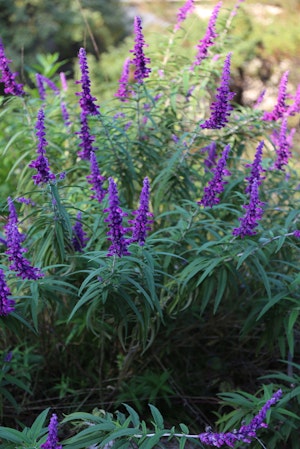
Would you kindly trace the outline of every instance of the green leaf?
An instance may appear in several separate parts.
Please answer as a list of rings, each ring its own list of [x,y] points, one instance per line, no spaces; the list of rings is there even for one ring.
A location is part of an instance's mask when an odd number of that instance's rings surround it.
[[[47,408],[36,418],[30,429],[30,434],[32,437],[32,438],[36,440],[40,435],[49,411],[50,409],[51,408]]]
[[[270,309],[275,306],[278,302],[284,298],[287,299],[288,292],[287,291],[283,291],[274,296],[271,300],[270,298],[267,303],[260,312],[256,320],[257,321],[262,318],[263,315]]]
[[[189,434],[189,429],[185,424],[181,423],[180,422],[179,426],[182,432],[187,435]]]
[[[216,313],[217,310],[219,306],[224,293],[225,289],[227,285],[227,273],[226,268],[224,268],[218,273],[217,288],[217,293],[215,299],[213,312]]]
[[[158,429],[162,429],[164,426],[164,421],[162,416],[160,412],[154,405],[150,404],[149,405],[151,411],[152,417],[153,415],[154,422]]]
[[[21,445],[21,444],[25,443],[29,445],[31,443],[29,439],[25,437],[25,435],[21,432],[17,430],[6,427],[0,427],[0,438],[9,441],[16,443]]]
[[[138,414],[132,407],[127,404],[123,403],[125,404],[123,404],[127,411],[130,415],[131,420],[134,427],[139,427],[140,423],[139,415]]]

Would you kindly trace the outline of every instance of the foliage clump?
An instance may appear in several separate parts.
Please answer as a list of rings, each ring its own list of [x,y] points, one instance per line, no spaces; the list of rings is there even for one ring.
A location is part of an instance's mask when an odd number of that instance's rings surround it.
[[[288,121],[300,113],[299,91],[286,97],[287,73],[283,74],[273,112],[238,105],[230,88],[230,64],[235,52],[228,51],[227,32],[241,2],[221,20],[220,2],[214,10],[210,25],[214,41],[202,39],[202,59],[191,68],[191,60],[178,67],[176,56],[187,14],[192,14],[193,2],[187,1],[180,11],[165,54],[149,55],[140,18],[135,18],[135,43],[116,88],[116,97],[103,105],[93,94],[85,47],[78,48],[80,79],[76,81],[77,93],[73,96],[63,76],[60,90],[57,74],[38,73],[36,88],[22,86],[22,95],[10,89],[2,100],[3,121],[0,132],[10,136],[1,156],[15,159],[8,177],[15,177],[8,199],[3,198],[1,208],[4,224],[0,232],[2,258],[0,270],[0,334],[3,340],[1,389],[3,393],[2,413],[15,409],[22,417],[35,401],[41,401],[43,410],[29,428],[12,430],[10,417],[0,433],[4,445],[83,448],[111,443],[117,448],[131,444],[150,449],[162,438],[179,438],[182,449],[187,439],[218,447],[251,442],[269,420],[271,404],[278,424],[262,434],[270,449],[281,441],[296,449],[297,408],[300,395],[299,366],[294,362],[299,353],[299,193],[297,161],[293,157],[293,132]],[[204,429],[213,417],[205,404],[218,393],[223,401],[215,409],[220,430]],[[62,420],[76,434],[59,437],[57,414],[72,412]],[[158,405],[181,430],[166,429]],[[54,408],[48,432],[44,426],[49,406]],[[109,412],[125,402],[126,414]],[[4,83],[17,83],[15,75],[2,77]],[[196,436],[180,421],[189,419]],[[146,423],[147,414],[155,425],[151,433]],[[130,403],[146,417],[143,421]],[[6,76],[11,68],[7,59]]]

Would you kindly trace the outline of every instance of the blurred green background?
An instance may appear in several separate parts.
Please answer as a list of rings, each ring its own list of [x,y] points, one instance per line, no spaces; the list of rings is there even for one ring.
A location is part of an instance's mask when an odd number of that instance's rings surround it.
[[[37,54],[58,53],[60,60],[64,61],[62,68],[70,77],[74,77],[74,61],[80,47],[85,46],[89,54],[93,56],[92,68],[94,77],[99,84],[103,82],[114,83],[118,80],[123,61],[132,45],[133,17],[137,14],[142,15],[147,40],[151,45],[149,52],[153,52],[155,47],[163,49],[167,42],[167,31],[172,29],[178,9],[183,5],[184,1],[154,0],[63,0],[0,0],[0,18],[1,36],[9,57],[13,60],[14,66],[24,80],[27,76],[28,68],[33,67],[37,60]],[[237,69],[236,82],[241,88],[246,87],[248,74],[252,77],[258,76],[264,84],[271,80],[277,83],[277,78],[272,80],[273,73],[285,71],[291,64],[295,67],[299,66],[300,58],[298,50],[300,42],[299,20],[300,12],[300,0],[265,0],[259,2],[255,0],[246,0],[240,4],[239,11],[233,22],[232,41],[234,52],[234,63]],[[196,1],[196,13],[189,16],[180,32],[186,33],[184,50],[186,55],[193,58],[197,41],[203,37],[211,12],[217,1]],[[236,0],[224,0],[220,16],[225,17],[236,3]],[[107,85],[99,88],[107,98],[110,92]],[[295,69],[291,77],[293,82],[297,82],[298,74]],[[251,101],[246,97],[243,101]]]

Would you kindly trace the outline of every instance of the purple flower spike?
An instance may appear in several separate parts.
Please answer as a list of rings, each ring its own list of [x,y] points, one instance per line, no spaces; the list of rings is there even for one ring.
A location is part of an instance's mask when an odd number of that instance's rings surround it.
[[[113,179],[109,177],[109,188],[108,192],[109,196],[109,207],[103,211],[109,213],[107,218],[103,221],[107,222],[110,229],[106,235],[109,235],[109,239],[112,243],[106,256],[116,256],[121,257],[125,255],[130,255],[130,254],[127,248],[129,243],[128,239],[123,238],[126,231],[122,224],[122,217],[128,215],[123,212],[119,206],[119,200],[117,186]]]
[[[37,86],[39,94],[40,99],[43,101],[46,99],[46,93],[44,85],[42,79],[42,75],[38,74],[36,74],[36,78]]]
[[[278,402],[282,395],[282,391],[278,390],[272,397],[271,399],[267,401],[260,411],[251,421],[248,425],[242,425],[239,430],[234,430],[234,432],[221,433],[207,432],[200,434],[199,437],[201,443],[219,448],[225,446],[234,447],[236,442],[238,441],[246,443],[251,443],[253,439],[257,438],[256,434],[259,429],[268,427],[266,423],[265,423],[267,411],[269,410],[271,406]]]
[[[88,183],[92,185],[91,190],[95,192],[94,193],[91,197],[92,199],[96,199],[99,203],[101,203],[107,192],[103,188],[103,184],[105,180],[105,177],[101,176],[100,170],[98,165],[96,156],[94,152],[91,152],[90,159],[91,174],[87,176]]]
[[[200,40],[197,46],[198,51],[195,60],[192,65],[190,69],[193,70],[196,66],[200,65],[203,60],[207,57],[209,47],[214,44],[214,39],[218,36],[215,29],[217,17],[220,9],[222,5],[222,2],[219,2],[215,7],[210,18],[208,26],[204,38]]]
[[[11,292],[5,281],[5,277],[4,273],[2,269],[0,269],[0,316],[5,316],[14,311],[14,308],[15,302],[13,299],[9,298],[11,294]]]
[[[276,152],[277,156],[276,160],[274,164],[274,168],[280,170],[284,171],[284,166],[288,164],[289,158],[291,154],[290,148],[292,144],[293,132],[291,132],[288,136],[287,131],[287,117],[282,119],[282,124],[280,130],[279,135],[273,134],[273,141],[276,146]]]
[[[286,71],[283,75],[280,82],[279,86],[277,102],[272,112],[265,112],[263,116],[263,120],[271,121],[275,121],[282,117],[285,113],[287,111],[287,107],[285,102],[287,95],[287,85],[288,81],[289,71]]]
[[[179,9],[177,15],[177,22],[174,27],[174,30],[175,32],[180,29],[181,23],[185,21],[188,14],[193,12],[195,6],[194,5],[194,0],[187,0],[184,5],[180,8]]]
[[[130,62],[131,64],[130,58],[127,58],[124,63],[121,77],[119,81],[119,88],[115,95],[118,98],[123,102],[124,102],[128,101],[128,97],[132,91],[131,90],[128,85],[129,81],[129,77],[130,71],[129,72]]]
[[[95,151],[96,149],[93,145],[95,138],[94,136],[90,134],[90,130],[88,122],[88,115],[82,112],[80,117],[81,123],[81,128],[80,132],[75,133],[80,136],[80,141],[81,141],[79,145],[81,147],[81,151],[77,153],[79,157],[84,160],[90,160],[91,153]]]
[[[255,235],[257,232],[253,230],[258,226],[258,221],[262,218],[263,212],[262,206],[265,204],[259,200],[258,183],[256,179],[254,179],[251,188],[249,205],[243,205],[243,207],[246,211],[245,215],[241,218],[239,218],[240,224],[239,228],[234,228],[232,234],[236,236],[243,238],[248,235],[249,236]]]
[[[258,186],[261,184],[263,179],[265,178],[260,175],[265,171],[262,167],[262,154],[264,145],[264,141],[261,141],[258,145],[256,151],[253,163],[251,164],[246,164],[245,167],[251,167],[251,172],[250,176],[245,178],[248,182],[248,184],[245,190],[245,193],[251,193],[252,187],[253,182],[256,181]]]
[[[211,104],[211,117],[199,126],[203,129],[219,129],[224,127],[228,122],[228,118],[232,109],[233,109],[229,102],[231,101],[235,94],[235,93],[230,91],[230,71],[231,53],[228,53],[227,57],[226,57],[222,74],[220,87],[217,90],[216,101]]]
[[[50,171],[49,164],[48,160],[46,156],[46,148],[48,144],[45,135],[46,135],[44,123],[45,117],[43,109],[41,108],[38,113],[36,127],[37,132],[35,133],[38,138],[38,148],[37,150],[38,156],[36,160],[30,162],[29,167],[36,169],[38,173],[32,176],[34,183],[38,185],[43,183],[47,183],[54,179],[55,179],[55,175]]]
[[[215,141],[212,142],[212,143],[201,149],[201,152],[204,153],[204,152],[208,152],[208,155],[204,162],[205,167],[209,170],[215,166],[216,164],[217,150],[217,146]]]
[[[300,83],[297,87],[296,93],[294,97],[293,96],[294,102],[288,109],[287,112],[288,117],[289,116],[293,116],[298,113],[300,112]]]
[[[136,242],[142,247],[145,243],[147,233],[151,228],[150,224],[154,222],[152,221],[153,214],[149,210],[150,185],[148,177],[145,177],[143,183],[143,187],[141,192],[140,199],[139,209],[132,212],[135,216],[134,220],[128,220],[128,224],[132,224],[132,237],[130,241],[131,243]]]
[[[66,92],[68,89],[67,81],[66,76],[64,72],[60,72],[60,78],[62,89],[62,90]]]
[[[219,203],[220,199],[216,196],[222,193],[224,189],[224,185],[228,182],[223,180],[223,176],[229,176],[231,173],[225,168],[230,149],[229,143],[224,149],[221,157],[218,162],[216,167],[211,170],[214,172],[214,177],[209,181],[208,186],[204,188],[204,195],[201,201],[197,202],[199,205],[203,205],[205,207],[211,207]]]
[[[88,241],[87,235],[83,229],[82,223],[81,220],[82,216],[81,212],[78,212],[76,219],[77,218],[75,225],[72,227],[73,235],[72,242],[74,250],[79,252],[83,252],[83,248],[86,246],[86,242]]]
[[[66,104],[63,100],[60,105],[61,107],[61,111],[65,126],[68,127],[70,127],[72,123],[71,123],[69,114],[67,108]]]
[[[18,73],[12,73],[9,67],[11,61],[6,58],[4,47],[2,42],[0,38],[0,69],[2,73],[0,80],[0,82],[4,84],[4,91],[6,94],[10,94],[14,96],[18,96],[22,97],[25,93],[23,89],[23,85],[16,83],[15,79]]]
[[[100,114],[99,110],[99,106],[95,105],[96,98],[91,95],[90,86],[91,85],[87,61],[86,52],[84,48],[80,48],[79,53],[79,63],[81,71],[81,77],[80,81],[76,81],[77,84],[81,84],[82,88],[82,92],[75,94],[80,97],[79,103],[83,114],[87,114],[94,115],[98,115]]]
[[[57,415],[53,414],[50,420],[50,423],[48,427],[48,436],[46,442],[40,446],[43,449],[62,449],[62,445],[58,445],[58,422]]]
[[[36,77],[37,85],[41,101],[46,99],[46,93],[44,85],[46,84],[56,95],[59,95],[60,92],[58,88],[53,81],[52,81],[48,78],[40,74],[36,74]]]
[[[133,58],[131,62],[135,65],[136,69],[134,73],[134,78],[138,83],[142,84],[145,78],[148,78],[151,71],[152,70],[145,65],[150,62],[150,58],[145,56],[143,47],[147,46],[146,45],[144,39],[142,28],[141,19],[139,16],[136,16],[134,20],[135,41],[135,45],[133,50],[129,51],[134,54],[135,58]]]
[[[22,255],[28,250],[21,246],[25,238],[25,236],[21,234],[18,229],[18,217],[12,200],[8,197],[9,217],[8,222],[5,226],[5,232],[7,239],[7,249],[5,253],[8,255],[8,259],[12,263],[9,268],[16,272],[17,276],[21,277],[23,279],[27,279],[36,280],[44,276],[44,275],[39,268],[33,267],[29,264],[31,263]]]

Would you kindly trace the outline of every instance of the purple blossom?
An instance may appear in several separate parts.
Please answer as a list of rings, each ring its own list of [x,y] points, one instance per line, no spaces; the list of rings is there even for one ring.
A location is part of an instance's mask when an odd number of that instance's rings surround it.
[[[39,94],[40,99],[44,101],[46,98],[46,93],[44,85],[42,81],[42,75],[38,74],[36,74],[36,78],[37,86]]]
[[[62,449],[62,445],[58,445],[58,422],[57,415],[53,414],[50,420],[50,423],[48,427],[48,436],[46,442],[40,446],[43,449]]]
[[[38,185],[38,184],[47,183],[54,179],[55,179],[55,175],[50,171],[49,164],[48,160],[46,156],[46,148],[48,144],[45,135],[46,135],[44,123],[45,117],[43,109],[41,108],[38,113],[36,126],[35,129],[37,130],[36,135],[38,138],[38,145],[37,152],[38,156],[36,160],[30,162],[29,167],[37,169],[37,174],[32,176],[34,183]]]
[[[235,17],[240,6],[240,4],[244,2],[246,0],[237,0],[237,1],[231,13],[231,17]]]
[[[91,152],[90,159],[90,164],[91,174],[87,176],[88,183],[92,185],[91,190],[95,192],[94,193],[91,197],[92,199],[96,199],[99,203],[101,203],[107,192],[103,188],[103,184],[105,180],[105,177],[101,176],[100,170],[98,165],[96,156],[94,152]]]
[[[179,9],[177,15],[177,22],[174,27],[174,30],[175,32],[180,29],[181,23],[186,20],[186,18],[188,14],[193,12],[195,6],[194,5],[194,0],[187,0],[184,5],[180,8]]]
[[[300,112],[300,83],[297,87],[296,93],[294,97],[294,103],[288,108],[287,113],[288,116],[294,116],[295,114]]]
[[[282,117],[285,113],[287,111],[286,100],[287,94],[286,89],[287,91],[287,85],[288,81],[289,71],[286,71],[283,75],[280,81],[279,87],[278,94],[277,102],[272,112],[265,112],[263,116],[263,120],[271,121],[275,121]]]
[[[10,313],[15,310],[14,309],[15,302],[13,299],[9,298],[11,296],[11,292],[5,281],[5,277],[4,273],[2,269],[0,269],[0,316],[4,316],[9,314]],[[8,361],[10,360],[6,360],[4,361]]]
[[[141,19],[139,16],[136,16],[134,20],[135,41],[135,45],[133,50],[129,51],[135,55],[131,62],[135,65],[136,69],[134,73],[134,78],[138,83],[142,84],[145,78],[148,78],[151,71],[151,69],[145,65],[150,62],[150,58],[145,56],[143,47],[147,46],[146,45],[144,39],[142,28]]]
[[[293,236],[297,237],[295,238],[300,238],[300,230],[296,230],[293,232]]]
[[[217,149],[217,145],[215,141],[214,141],[210,143],[210,144],[203,148],[201,150],[202,153],[207,152],[208,152],[208,155],[204,162],[204,164],[207,168],[209,170],[216,165]]]
[[[124,130],[127,131],[131,126],[133,122],[131,121],[127,122],[124,126]]]
[[[234,97],[235,93],[230,91],[230,71],[231,53],[228,53],[227,57],[226,57],[223,69],[220,86],[217,90],[216,101],[211,104],[211,117],[199,126],[203,129],[219,129],[223,127],[227,124],[230,113],[233,108],[229,102]]]
[[[0,80],[0,82],[4,84],[4,93],[9,94],[16,96],[22,96],[26,94],[23,89],[23,85],[16,83],[15,79],[18,73],[12,73],[9,67],[11,60],[7,59],[2,41],[0,40],[0,69],[2,73]]]
[[[64,72],[60,72],[60,78],[63,91],[67,91],[68,89],[68,87],[65,73]]]
[[[125,113],[121,112],[116,113],[113,117],[115,119],[121,118],[125,118],[126,117]]]
[[[256,151],[253,163],[249,164],[246,164],[245,167],[251,167],[251,171],[250,176],[245,178],[248,182],[248,184],[245,190],[245,193],[251,193],[253,181],[256,180],[258,186],[261,184],[263,179],[265,178],[260,175],[265,171],[262,167],[262,153],[264,145],[264,141],[261,141],[258,145],[256,149]]]
[[[78,212],[76,221],[74,226],[72,227],[73,235],[72,241],[73,247],[75,251],[82,252],[84,247],[85,247],[88,240],[86,232],[83,229],[82,222],[81,220],[82,216],[81,212]]]
[[[29,261],[22,254],[28,251],[26,250],[28,249],[22,248],[22,243],[26,237],[21,234],[18,229],[18,217],[13,202],[10,197],[8,198],[9,216],[8,222],[5,226],[5,232],[7,239],[7,249],[5,253],[8,255],[8,259],[12,263],[9,268],[16,272],[17,276],[22,277],[22,279],[26,279],[37,280],[45,275],[39,270],[41,269],[31,266]]]
[[[4,356],[4,362],[6,363],[10,363],[13,357],[13,353],[14,352],[11,351],[7,352]]]
[[[249,236],[255,235],[256,231],[253,230],[258,226],[258,221],[262,218],[263,212],[262,206],[265,204],[259,200],[258,183],[257,179],[254,179],[251,186],[250,199],[248,205],[243,205],[243,208],[247,210],[243,217],[239,218],[240,224],[239,228],[234,228],[232,234],[236,236],[240,236],[242,238],[248,235]]]
[[[215,29],[217,17],[222,4],[221,0],[215,7],[210,18],[208,26],[204,38],[200,40],[198,45],[196,47],[198,50],[195,60],[192,65],[190,69],[193,70],[196,66],[200,65],[203,60],[207,57],[209,47],[214,44],[214,39],[218,36]]]
[[[46,95],[45,84],[57,95],[59,95],[59,90],[53,81],[43,75],[39,74],[36,74],[36,78],[38,90],[40,98],[40,99],[44,101],[46,99]]]
[[[204,195],[201,201],[196,202],[200,205],[202,205],[205,207],[211,207],[214,205],[218,204],[220,200],[217,196],[223,192],[224,186],[227,182],[223,180],[223,176],[229,176],[231,173],[225,168],[230,149],[229,143],[224,149],[222,155],[217,164],[215,168],[211,169],[214,174],[213,178],[209,181],[208,186],[204,188]]]
[[[103,221],[107,222],[110,229],[107,234],[110,237],[107,239],[111,241],[111,245],[108,251],[107,256],[116,256],[121,257],[124,255],[130,255],[130,254],[127,248],[129,243],[129,239],[123,238],[126,231],[122,224],[122,217],[127,215],[122,210],[119,205],[119,200],[117,186],[113,179],[109,177],[109,187],[108,191],[109,199],[109,207],[103,211],[109,213],[108,217]]]
[[[79,146],[81,147],[81,151],[78,152],[78,156],[82,158],[80,159],[86,160],[90,160],[91,153],[95,151],[96,149],[93,145],[95,138],[93,135],[91,135],[89,126],[88,121],[88,116],[86,113],[82,112],[80,118],[81,123],[81,127],[80,132],[76,132],[76,133],[80,138],[80,142]]]
[[[95,105],[96,98],[91,95],[90,86],[91,85],[87,61],[86,52],[84,48],[80,48],[79,53],[79,63],[81,71],[81,79],[75,83],[81,84],[83,91],[75,94],[80,97],[79,103],[83,114],[98,115],[100,114],[99,110],[99,106]]]
[[[18,197],[17,199],[16,197],[16,201],[20,203],[22,203],[28,205],[34,206],[37,204],[35,203],[29,198],[22,197]]]
[[[124,63],[121,77],[119,81],[119,88],[115,95],[117,97],[122,101],[125,102],[128,100],[128,96],[130,95],[132,91],[128,85],[130,72],[129,70],[130,64],[131,63],[130,58],[127,58]]]
[[[278,402],[282,395],[282,391],[278,390],[266,403],[255,417],[251,420],[249,424],[243,425],[239,429],[232,432],[222,433],[206,432],[199,435],[199,438],[202,443],[212,446],[219,447],[226,445],[230,447],[234,447],[235,443],[239,441],[250,444],[256,437],[257,431],[262,428],[268,428],[267,424],[265,423],[267,411],[269,410],[271,406]]]
[[[61,111],[64,122],[66,127],[70,127],[71,125],[70,117],[67,108],[66,104],[63,100],[60,105],[61,107]]]
[[[287,117],[283,118],[279,134],[275,132],[271,137],[275,146],[277,158],[274,164],[274,168],[280,170],[284,170],[284,166],[288,164],[289,158],[291,154],[290,148],[292,144],[293,131],[288,136],[287,131]]]
[[[132,212],[135,217],[133,220],[128,220],[128,224],[132,224],[132,237],[130,240],[131,243],[136,242],[141,246],[145,245],[145,240],[147,235],[147,231],[151,230],[150,224],[154,222],[152,221],[153,214],[149,210],[150,186],[148,177],[145,177],[143,183],[143,187],[141,192],[140,199],[139,209]]]
[[[265,93],[266,93],[266,89],[263,89],[259,95],[253,107],[256,108],[261,104],[264,99]]]

